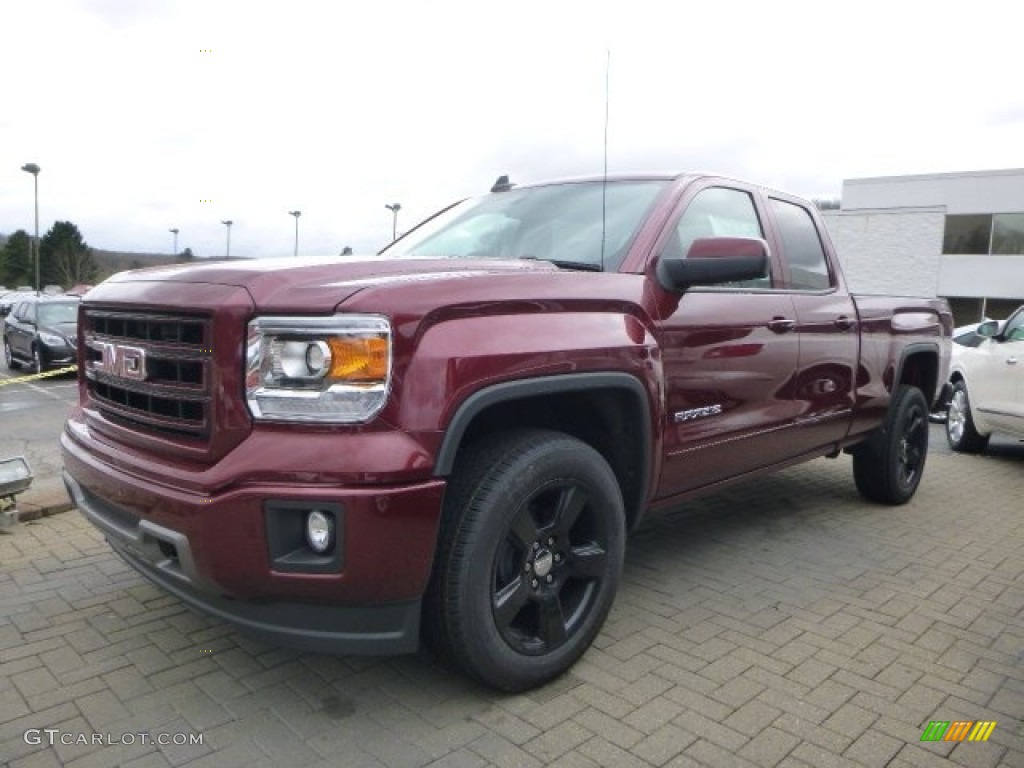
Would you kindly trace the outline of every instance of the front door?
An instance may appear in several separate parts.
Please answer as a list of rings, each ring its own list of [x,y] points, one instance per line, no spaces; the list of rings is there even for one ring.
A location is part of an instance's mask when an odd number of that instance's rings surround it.
[[[997,430],[1003,430],[1016,434],[1024,434],[1024,307],[1009,318],[999,336],[982,343],[977,351],[980,364],[977,371],[972,371],[970,398],[972,407],[982,412],[983,420]]]
[[[765,466],[767,457],[779,462],[792,455],[787,433],[792,431],[795,413],[790,378],[797,365],[799,346],[792,296],[772,288],[779,275],[774,260],[770,275],[745,283],[691,289],[679,297],[654,286],[648,309],[654,319],[662,353],[666,391],[665,457],[657,496],[664,498]],[[662,258],[681,257],[696,237],[722,235],[765,237],[752,190],[730,186],[707,186],[682,202],[660,247]]]

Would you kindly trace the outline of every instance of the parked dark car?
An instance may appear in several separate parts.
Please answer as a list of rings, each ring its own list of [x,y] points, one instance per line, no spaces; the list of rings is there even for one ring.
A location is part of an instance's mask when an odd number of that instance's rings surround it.
[[[79,298],[44,296],[23,297],[17,302],[5,320],[3,332],[5,360],[9,370],[26,364],[36,373],[48,368],[76,363],[77,321]]]

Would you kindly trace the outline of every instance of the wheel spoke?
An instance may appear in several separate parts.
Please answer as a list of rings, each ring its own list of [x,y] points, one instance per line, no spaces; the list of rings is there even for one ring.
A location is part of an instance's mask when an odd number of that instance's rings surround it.
[[[567,640],[566,624],[561,602],[557,593],[552,592],[544,595],[539,601],[539,637],[550,649],[561,645]]]
[[[496,622],[500,628],[507,628],[516,617],[528,600],[531,593],[525,577],[520,575],[515,580],[496,592],[493,599],[495,618]]]
[[[517,516],[510,530],[510,534],[519,544],[521,548],[528,551],[534,543],[539,537],[537,526],[528,508],[524,508]]]
[[[589,499],[588,494],[576,484],[566,488],[560,493],[557,503],[554,520],[554,528],[557,533],[567,536],[572,529]]]
[[[912,445],[908,447],[906,458],[906,466],[909,471],[915,471],[919,465],[922,455],[921,449],[916,446]]]
[[[599,579],[604,575],[607,562],[607,551],[596,544],[592,543],[586,545],[575,547],[570,550],[569,556],[568,569],[570,576],[583,579]]]

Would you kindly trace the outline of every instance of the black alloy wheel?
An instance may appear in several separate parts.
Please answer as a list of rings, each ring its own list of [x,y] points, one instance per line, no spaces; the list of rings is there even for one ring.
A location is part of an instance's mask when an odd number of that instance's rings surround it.
[[[869,500],[892,505],[904,504],[913,497],[921,481],[928,452],[929,430],[928,405],[922,392],[916,387],[903,385],[898,390],[882,428],[874,437],[854,451],[853,460],[854,478],[859,492]]]
[[[604,458],[588,444],[566,434],[538,429],[517,429],[491,436],[466,449],[461,455],[446,492],[437,556],[424,607],[424,630],[428,640],[466,673],[496,688],[515,692],[535,687],[563,673],[586,651],[607,615],[618,586],[624,554],[625,529],[622,496],[614,473]]]

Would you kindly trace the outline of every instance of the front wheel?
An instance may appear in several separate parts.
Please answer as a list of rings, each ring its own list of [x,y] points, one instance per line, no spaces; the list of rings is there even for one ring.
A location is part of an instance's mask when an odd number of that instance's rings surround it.
[[[980,434],[975,427],[966,386],[964,380],[958,380],[953,385],[953,389],[948,409],[946,424],[946,434],[949,445],[955,452],[976,453],[982,451],[987,445],[989,437]]]
[[[447,490],[439,551],[426,602],[425,629],[441,650],[465,672],[487,684],[510,692],[536,687],[564,672],[583,654],[603,624],[617,589],[623,563],[625,534],[623,501],[615,475],[603,457],[587,444],[562,433],[533,429],[510,431],[471,446],[459,462]]]
[[[34,374],[38,374],[42,372],[44,368],[44,366],[40,350],[38,345],[33,345],[32,350],[31,372]]]
[[[921,480],[927,455],[929,435],[928,405],[923,394],[918,388],[904,385],[900,387],[880,433],[853,453],[854,479],[859,492],[866,498],[876,502],[895,505],[904,504],[912,498]]]

